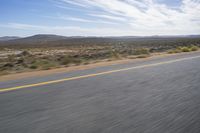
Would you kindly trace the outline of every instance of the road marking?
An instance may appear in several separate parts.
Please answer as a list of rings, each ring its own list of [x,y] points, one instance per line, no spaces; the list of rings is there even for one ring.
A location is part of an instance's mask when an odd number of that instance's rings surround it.
[[[19,86],[8,88],[4,88],[0,89],[0,92],[5,92],[17,90],[22,89],[33,87],[41,86],[50,84],[62,82],[66,81],[75,80],[79,79],[92,77],[96,76],[109,74],[119,72],[130,70],[144,68],[150,67],[157,66],[165,64],[168,64],[182,61],[187,60],[195,59],[196,58],[200,58],[200,56],[193,56],[195,57],[191,57],[185,58],[177,59],[169,61],[168,61],[157,63],[144,65],[132,67],[121,69],[108,71],[97,73],[91,74],[80,76],[73,77],[69,78],[59,79],[60,80],[55,80],[44,82],[32,84]]]

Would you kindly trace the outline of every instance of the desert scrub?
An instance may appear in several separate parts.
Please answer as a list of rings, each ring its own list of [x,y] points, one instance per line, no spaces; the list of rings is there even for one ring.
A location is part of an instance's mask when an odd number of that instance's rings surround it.
[[[36,65],[32,65],[28,68],[33,69],[37,69],[39,67]]]
[[[168,51],[169,54],[179,53],[183,52],[179,49],[173,49]]]
[[[198,49],[198,47],[193,45],[192,46],[178,47],[182,52],[186,52],[197,51]]]
[[[78,65],[81,64],[82,60],[81,59],[77,57],[78,58],[75,57],[67,56],[63,56],[59,58],[58,61],[59,61],[61,65],[66,65],[66,66],[70,64],[74,64]]]
[[[42,59],[38,58],[33,64],[29,64],[29,68],[32,69],[38,69],[47,70],[53,68],[57,66],[57,64],[54,60],[46,59]]]
[[[190,52],[192,50],[190,48],[185,46],[186,47],[179,47],[178,49],[182,50],[180,51],[183,52]]]
[[[167,52],[170,54],[176,53],[187,52],[196,51],[200,48],[197,46],[192,45],[192,46],[176,47],[178,48],[170,50]]]
[[[30,56],[31,55],[28,51],[24,51],[19,54],[21,56]]]
[[[111,50],[110,53],[110,58],[118,59],[122,58],[121,57],[120,53],[114,50]]]
[[[8,55],[7,60],[9,62],[15,62],[16,60],[16,56],[14,55]]]
[[[150,50],[147,48],[140,48],[136,49],[133,51],[134,55],[149,55],[150,54]]]
[[[194,45],[193,45],[190,47],[191,51],[195,51],[199,50],[199,47]]]

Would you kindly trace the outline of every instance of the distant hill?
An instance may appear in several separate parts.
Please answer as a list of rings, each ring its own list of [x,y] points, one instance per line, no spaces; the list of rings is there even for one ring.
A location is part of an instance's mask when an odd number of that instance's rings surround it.
[[[41,43],[45,42],[54,41],[65,39],[68,37],[55,35],[45,34],[39,34],[37,35],[31,36],[29,37],[21,38],[13,40],[8,41],[10,42],[17,43]]]
[[[95,37],[75,36],[69,37],[56,35],[46,34],[40,34],[32,36],[23,38],[17,38],[19,37],[14,38],[10,37],[12,39],[4,39],[4,41],[0,41],[0,47],[13,47],[17,48],[40,47],[55,47],[76,46],[78,47],[83,46],[88,46],[99,45],[97,46],[105,45],[103,46],[113,45],[120,46],[119,50],[121,46],[123,47],[126,45],[131,45],[135,47],[148,46],[156,46],[158,47],[162,45],[170,46],[192,44],[199,44],[200,40],[200,35],[196,35],[178,36],[124,36],[112,37],[114,36],[106,37]]]
[[[18,39],[21,37],[13,36],[3,36],[5,37],[0,37],[0,41],[6,41]]]

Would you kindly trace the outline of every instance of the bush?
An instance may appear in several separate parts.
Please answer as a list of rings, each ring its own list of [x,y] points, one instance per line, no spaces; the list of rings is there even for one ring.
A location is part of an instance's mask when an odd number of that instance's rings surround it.
[[[9,62],[15,62],[16,60],[16,56],[14,55],[8,55],[7,60]]]
[[[65,56],[60,59],[58,60],[60,60],[60,64],[63,65],[73,64],[77,64],[77,65],[81,63],[82,62],[81,59],[76,58],[68,56]]]
[[[20,64],[24,63],[24,59],[22,58],[21,58],[17,60],[16,64]]]
[[[37,59],[35,63],[31,65],[33,67],[30,69],[35,69],[39,68],[45,70],[55,67],[57,64],[52,60],[51,60]]]
[[[146,55],[150,54],[150,50],[146,48],[142,48],[134,50],[134,54],[137,55],[145,55],[146,53]]]
[[[180,47],[180,50],[183,52],[190,52],[191,51],[189,47]]]
[[[81,64],[82,60],[80,59],[78,59],[74,58],[72,62],[73,63],[77,65]]]
[[[197,46],[192,45],[194,46],[188,46],[190,47],[185,46],[183,47],[178,47],[175,49],[168,51],[169,54],[177,53],[186,52],[196,51],[200,48]]]
[[[28,51],[24,51],[19,54],[22,56],[30,56],[31,55]]]
[[[110,51],[110,57],[115,59],[119,59],[121,57],[119,53],[116,51]]]
[[[194,45],[190,47],[191,51],[196,51],[200,48],[198,46],[194,46]]]
[[[15,66],[11,63],[7,63],[2,67],[5,67],[10,68]]]
[[[172,49],[174,50],[169,50],[168,53],[170,54],[179,53],[183,52],[179,49]]]
[[[28,68],[33,69],[37,69],[39,67],[35,65],[32,65]]]
[[[41,66],[40,66],[42,70],[46,70],[56,67],[56,64],[53,62],[45,62],[45,64],[41,64]]]

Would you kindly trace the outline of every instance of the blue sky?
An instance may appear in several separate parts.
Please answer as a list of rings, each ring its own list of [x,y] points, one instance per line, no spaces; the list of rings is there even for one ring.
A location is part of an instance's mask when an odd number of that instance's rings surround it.
[[[55,34],[69,36],[122,36],[129,35],[138,36],[161,35],[177,35],[200,34],[200,0],[0,0],[0,36],[27,36],[37,34]]]

